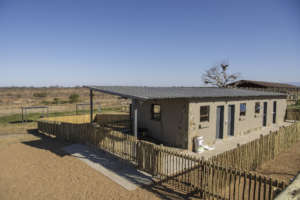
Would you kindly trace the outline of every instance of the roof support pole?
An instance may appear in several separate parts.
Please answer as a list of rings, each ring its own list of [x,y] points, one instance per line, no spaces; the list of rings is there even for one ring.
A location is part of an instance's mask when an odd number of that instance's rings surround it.
[[[133,126],[133,132],[135,137],[137,138],[138,130],[138,111],[137,104],[136,100],[132,99],[132,104],[131,108],[132,108],[133,119],[132,124],[133,122],[132,128]]]
[[[94,90],[90,89],[90,123],[94,122],[93,121],[93,91]]]
[[[24,122],[24,111],[23,107],[21,108],[22,112],[22,122]]]

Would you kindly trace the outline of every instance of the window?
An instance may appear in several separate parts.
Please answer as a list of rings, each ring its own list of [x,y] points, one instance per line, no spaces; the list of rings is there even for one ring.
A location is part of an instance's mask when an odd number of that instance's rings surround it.
[[[152,119],[155,120],[160,121],[161,117],[161,112],[160,105],[154,104],[153,103],[151,109]]]
[[[240,116],[246,116],[246,103],[241,103],[240,106]]]
[[[200,122],[207,122],[209,121],[209,117],[210,107],[208,106],[201,106],[200,109]]]
[[[256,114],[260,113],[260,102],[256,102],[255,105],[255,112]]]

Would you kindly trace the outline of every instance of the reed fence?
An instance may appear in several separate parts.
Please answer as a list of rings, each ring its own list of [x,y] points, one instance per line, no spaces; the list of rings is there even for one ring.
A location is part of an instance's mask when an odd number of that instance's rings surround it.
[[[131,161],[136,161],[136,145],[137,141],[135,137],[123,133],[121,128],[116,129],[108,127],[102,125],[86,123],[84,124],[76,124],[60,122],[42,121],[38,121],[38,127],[39,131],[47,134],[56,136],[58,139],[76,143],[90,144],[115,155],[123,159]],[[119,122],[116,126],[124,125],[124,123]]]
[[[287,184],[283,181],[275,180],[247,171],[229,168],[221,166],[213,162],[200,159],[181,152],[171,150],[171,148],[163,147],[146,142],[139,142],[137,150],[138,152],[138,167],[142,170],[154,175],[158,179],[158,183],[172,190],[184,192],[188,196],[195,196],[204,199],[220,199],[224,200],[247,199],[252,200],[266,199],[270,200],[286,188]]]
[[[281,127],[278,131],[274,132],[270,132],[270,134],[265,135],[261,135],[259,139],[254,140],[248,143],[242,145],[238,145],[237,148],[233,149],[217,155],[211,158],[211,161],[219,165],[234,168],[245,170],[254,170],[258,167],[264,162],[274,159],[279,153],[287,150],[292,145],[296,143],[300,138],[300,123],[295,123],[287,127]]]
[[[300,109],[295,109],[289,108],[291,109],[287,109],[286,118],[288,120],[295,120],[299,121],[300,119]]]
[[[288,185],[285,182],[269,178],[252,173],[246,170],[236,169],[237,167],[247,169],[251,169],[259,165],[265,160],[272,159],[281,151],[283,151],[290,147],[299,137],[300,124],[299,123],[262,137],[257,140],[215,157],[211,160],[205,160],[171,148],[154,144],[149,142],[138,140],[133,136],[123,133],[114,126],[94,126],[91,124],[76,124],[39,121],[38,124],[39,131],[49,134],[54,135],[58,138],[74,142],[82,142],[94,145],[101,149],[109,152],[133,163],[140,169],[156,177],[157,183],[174,190],[183,192],[188,195],[198,196],[199,198],[210,199],[250,199],[256,200],[261,199],[272,199]]]

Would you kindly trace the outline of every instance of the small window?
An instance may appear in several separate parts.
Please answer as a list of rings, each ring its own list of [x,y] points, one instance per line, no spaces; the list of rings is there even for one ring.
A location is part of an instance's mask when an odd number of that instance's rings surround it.
[[[240,106],[240,116],[246,116],[246,103],[241,103]]]
[[[154,104],[153,103],[151,109],[152,119],[155,120],[160,121],[161,117],[161,112],[160,105]]]
[[[255,105],[255,112],[256,114],[260,113],[260,102],[256,102]]]
[[[200,122],[207,122],[209,121],[209,117],[210,107],[208,106],[201,106],[200,109]]]

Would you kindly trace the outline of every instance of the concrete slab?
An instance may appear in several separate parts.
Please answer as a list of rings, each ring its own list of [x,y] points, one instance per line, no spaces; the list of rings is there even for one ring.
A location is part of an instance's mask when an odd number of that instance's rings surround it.
[[[73,144],[62,149],[66,152],[79,159],[94,169],[98,171],[126,189],[130,191],[135,190],[139,186],[144,185],[148,185],[152,183],[152,178],[149,176],[139,171],[132,165],[126,162],[121,160],[110,154],[100,150],[96,150],[92,148],[85,145],[77,144]]]
[[[300,198],[300,173],[291,184],[280,194],[274,199],[277,200],[299,200]]]

